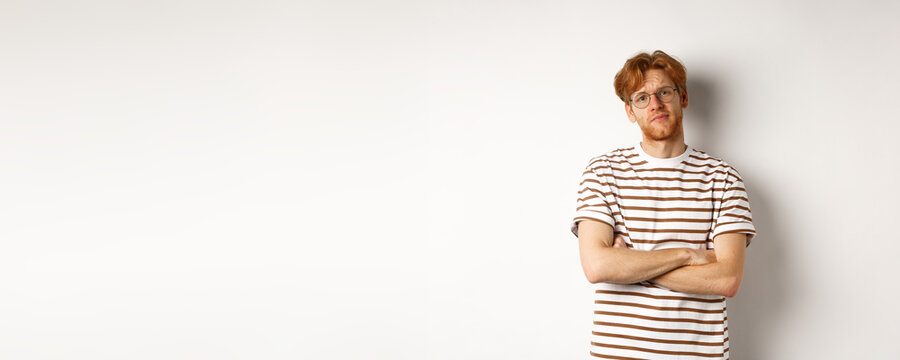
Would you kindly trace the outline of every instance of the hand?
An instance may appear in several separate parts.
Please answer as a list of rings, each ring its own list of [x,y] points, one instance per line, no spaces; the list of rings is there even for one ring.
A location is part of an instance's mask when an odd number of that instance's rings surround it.
[[[616,248],[621,248],[628,249],[628,247],[624,240],[621,236],[617,236],[615,237],[613,247]]]
[[[705,265],[711,263],[716,262],[715,250],[703,250],[689,249],[691,253],[691,259],[688,265],[692,266],[699,265]]]

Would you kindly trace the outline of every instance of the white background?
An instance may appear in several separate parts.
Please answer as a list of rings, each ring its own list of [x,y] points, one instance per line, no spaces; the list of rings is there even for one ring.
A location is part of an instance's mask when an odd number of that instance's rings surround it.
[[[894,2],[830,2],[383,1],[0,1],[0,359],[577,359],[585,356],[590,332],[591,290],[580,269],[576,239],[569,231],[580,173],[590,157],[640,140],[612,89],[613,74],[637,51],[663,49],[686,63],[691,104],[685,116],[687,143],[734,164],[746,181],[758,234],[749,250],[744,285],[728,306],[733,359],[809,359],[898,358],[897,205],[898,133],[900,7]]]

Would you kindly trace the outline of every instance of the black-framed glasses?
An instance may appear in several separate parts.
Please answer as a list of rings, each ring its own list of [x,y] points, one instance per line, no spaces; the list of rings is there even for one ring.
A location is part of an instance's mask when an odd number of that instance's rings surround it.
[[[634,95],[630,100],[633,105],[637,108],[641,109],[645,108],[649,105],[650,101],[652,95],[656,95],[658,100],[664,103],[668,103],[672,101],[674,97],[678,90],[677,86],[675,88],[668,86],[666,86],[659,89],[654,93],[650,94],[643,92]]]

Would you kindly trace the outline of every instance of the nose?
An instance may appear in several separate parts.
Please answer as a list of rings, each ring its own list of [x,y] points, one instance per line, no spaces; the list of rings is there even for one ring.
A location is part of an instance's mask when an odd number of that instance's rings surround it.
[[[648,108],[657,109],[658,109],[662,107],[662,102],[659,98],[657,94],[653,93],[655,94],[650,94],[650,96]]]

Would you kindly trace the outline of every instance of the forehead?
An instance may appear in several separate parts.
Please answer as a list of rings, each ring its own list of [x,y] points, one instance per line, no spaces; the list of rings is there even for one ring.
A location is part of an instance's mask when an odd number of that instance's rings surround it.
[[[642,85],[635,93],[642,92],[655,92],[659,88],[665,86],[670,86],[674,87],[674,81],[670,78],[666,72],[660,69],[649,69],[643,74],[644,78],[644,81]]]

